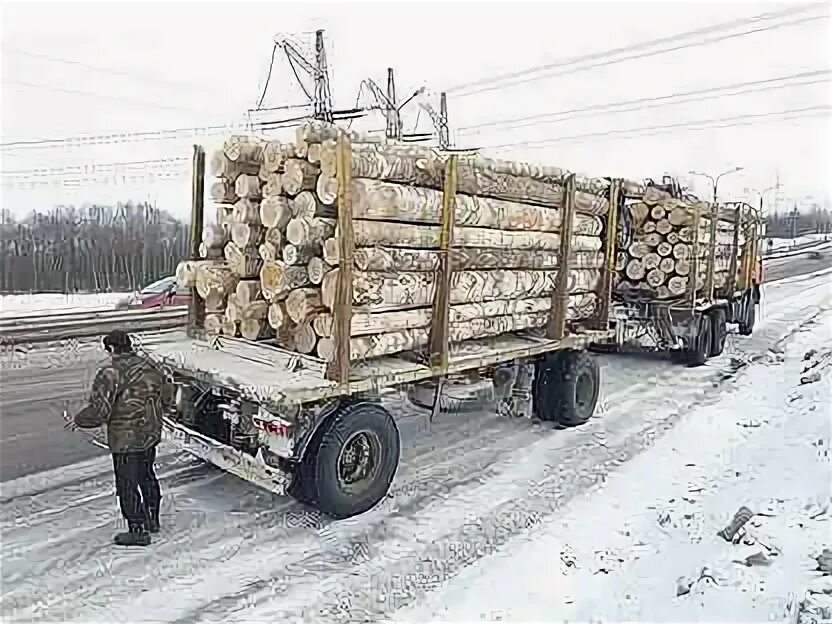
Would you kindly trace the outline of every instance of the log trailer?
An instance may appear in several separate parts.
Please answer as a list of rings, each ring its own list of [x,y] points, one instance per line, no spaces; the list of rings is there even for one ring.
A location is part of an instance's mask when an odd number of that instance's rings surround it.
[[[711,215],[703,289],[696,289],[692,279],[684,295],[671,300],[656,298],[642,292],[631,295],[614,289],[612,299],[611,325],[615,332],[614,341],[593,346],[593,350],[605,352],[637,352],[650,351],[671,354],[677,362],[698,367],[723,352],[728,331],[727,324],[735,324],[741,336],[751,335],[755,325],[763,274],[760,247],[765,222],[758,210],[743,202],[730,202],[722,206],[709,205]],[[729,247],[730,258],[727,279],[718,287],[714,281],[716,248],[717,220],[731,224],[732,242]],[[692,244],[690,274],[697,275],[701,257],[698,251],[699,240],[695,235]],[[656,188],[677,198],[682,194],[677,183],[666,178]],[[693,231],[699,231],[700,210],[695,212]],[[623,231],[619,229],[619,243],[625,245]],[[623,210],[623,196],[616,200]]]
[[[163,367],[177,386],[177,412],[165,420],[167,437],[183,450],[278,495],[289,494],[335,518],[351,517],[369,510],[386,496],[399,464],[401,444],[396,422],[379,397],[387,390],[420,384],[433,388],[432,416],[438,411],[446,380],[462,378],[492,384],[499,409],[569,426],[586,422],[594,412],[600,389],[600,368],[588,351],[589,344],[610,341],[615,334],[610,328],[611,262],[616,252],[616,210],[609,209],[602,246],[604,263],[597,292],[600,303],[593,318],[579,325],[567,324],[568,286],[575,208],[575,174],[568,174],[564,185],[563,220],[558,261],[560,267],[545,329],[509,333],[483,340],[469,340],[449,346],[449,283],[454,269],[447,258],[453,236],[459,161],[458,155],[445,156],[439,267],[436,271],[428,349],[378,357],[362,362],[350,362],[350,332],[353,302],[352,262],[354,247],[350,186],[352,153],[349,137],[339,132],[337,147],[337,241],[341,260],[333,317],[334,361],[329,361],[277,347],[274,340],[251,341],[206,332],[204,302],[193,292],[186,335],[145,349],[145,356]],[[205,151],[194,145],[191,224],[193,258],[197,260],[204,210]],[[617,193],[620,181],[611,180],[611,193]]]

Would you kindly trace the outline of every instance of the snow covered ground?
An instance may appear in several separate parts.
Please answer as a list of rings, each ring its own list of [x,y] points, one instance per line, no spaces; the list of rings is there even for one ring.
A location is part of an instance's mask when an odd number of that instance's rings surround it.
[[[809,234],[803,236],[797,237],[793,239],[789,238],[774,238],[763,241],[762,249],[765,254],[771,251],[784,251],[793,248],[806,247],[826,241],[832,240],[832,234]]]
[[[618,469],[603,486],[577,498],[542,528],[516,539],[501,552],[482,559],[397,619],[404,621],[639,621],[643,622],[720,621],[783,621],[807,587],[819,576],[814,559],[832,540],[832,449],[830,423],[832,388],[832,313],[827,312],[801,328],[791,342],[771,349],[722,393],[707,399],[654,447]],[[718,536],[742,505],[756,514],[732,542]]]
[[[34,315],[78,311],[92,311],[114,309],[115,304],[130,293],[75,294],[40,294],[0,295],[0,318],[28,313]]]
[[[158,463],[164,491],[162,535],[149,549],[117,549],[109,542],[119,523],[108,457],[17,479],[0,485],[0,528],[2,532],[2,591],[0,610],[4,621],[340,621],[448,619],[531,619],[587,618],[594,599],[598,614],[617,619],[715,619],[731,621],[763,612],[779,613],[789,593],[800,591],[802,576],[785,582],[812,547],[823,547],[810,526],[801,542],[790,522],[822,522],[798,506],[829,485],[828,467],[815,466],[829,447],[828,421],[819,402],[829,391],[828,367],[817,381],[800,386],[797,376],[808,341],[829,344],[830,270],[766,285],[759,326],[752,337],[731,336],[724,355],[694,370],[652,358],[602,357],[604,384],[597,417],[579,429],[561,430],[534,421],[500,418],[491,413],[442,415],[431,425],[425,413],[402,406],[396,408],[404,442],[403,463],[389,497],[369,514],[336,523],[287,499],[275,497],[162,447]],[[742,504],[765,514],[749,522],[747,537],[783,550],[768,567],[733,568],[725,561],[747,557],[753,549],[711,538]],[[675,599],[677,577],[700,577],[705,566],[719,582],[773,597],[768,608],[760,597],[741,602],[704,578],[691,586],[687,599]],[[538,543],[548,555],[546,568],[537,568],[538,557],[519,564],[512,555],[533,556]],[[765,452],[771,454],[773,467],[758,466]],[[475,584],[489,573],[497,585]]]

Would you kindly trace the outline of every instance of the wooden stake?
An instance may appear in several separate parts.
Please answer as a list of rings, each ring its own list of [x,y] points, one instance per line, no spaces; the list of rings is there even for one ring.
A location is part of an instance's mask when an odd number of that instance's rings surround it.
[[[205,153],[202,147],[194,144],[193,149],[192,198],[191,213],[191,259],[195,261],[200,259],[200,246],[204,220],[204,189],[205,167]],[[204,327],[205,313],[204,301],[198,295],[195,282],[191,290],[191,297],[189,309],[189,323],[188,332],[192,337],[196,329]]]
[[[452,270],[449,251],[451,246],[455,221],[455,199],[458,170],[458,155],[451,155],[446,164],[445,179],[442,201],[442,221],[440,237],[440,254],[432,310],[432,320],[429,340],[430,364],[437,373],[444,374],[447,369],[448,361],[449,296]]]
[[[556,281],[556,287],[552,297],[552,310],[547,328],[547,337],[554,340],[560,340],[564,337],[566,329],[566,318],[568,310],[568,282],[575,210],[575,175],[571,174],[567,177],[564,189],[564,210],[560,243],[560,265]]]
[[[338,231],[338,256],[341,261],[333,310],[334,320],[335,359],[333,372],[336,380],[339,384],[345,385],[349,384],[350,362],[350,341],[353,295],[352,289],[353,255],[354,248],[351,193],[352,156],[349,138],[342,132],[339,132],[336,148],[337,152],[337,185],[338,207],[337,215]],[[311,329],[313,337],[315,332]]]

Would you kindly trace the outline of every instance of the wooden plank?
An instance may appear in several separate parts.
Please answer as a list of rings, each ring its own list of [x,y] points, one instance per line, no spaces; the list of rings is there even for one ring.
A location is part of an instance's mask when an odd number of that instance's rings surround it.
[[[709,233],[709,250],[707,272],[703,291],[709,301],[713,299],[714,295],[714,280],[716,253],[716,242],[717,224],[719,212],[719,207],[718,204],[712,205]],[[696,275],[694,273],[694,282]]]
[[[568,279],[570,270],[575,208],[575,174],[569,174],[565,181],[564,192],[562,227],[560,242],[560,264],[556,281],[556,287],[552,295],[552,311],[546,333],[548,338],[554,340],[560,340],[565,336],[568,307]]]
[[[455,222],[455,203],[458,169],[458,155],[451,155],[446,164],[442,203],[442,222],[440,236],[440,251],[434,291],[429,343],[430,365],[440,373],[446,370],[448,363],[450,289],[452,269],[450,258],[450,252]]]
[[[602,281],[598,293],[599,306],[595,325],[596,329],[608,329],[609,323],[613,283],[613,277],[615,272],[617,248],[619,207],[622,183],[622,179],[613,179],[609,191],[609,197],[610,207],[607,215],[606,232],[607,237],[605,251],[605,264],[602,275]]]
[[[334,378],[340,385],[349,384],[350,364],[350,339],[352,316],[353,290],[353,263],[354,243],[351,198],[351,182],[352,162],[351,145],[348,137],[342,131],[337,138],[336,169],[338,208],[337,212],[338,234],[338,245],[340,264],[336,288],[335,302],[333,308],[333,336],[335,343],[335,356],[329,378]]]
[[[201,260],[199,250],[204,222],[204,194],[205,172],[205,151],[200,145],[193,145],[192,178],[191,234],[191,260],[196,261]],[[195,285],[191,289],[188,329],[189,335],[195,336],[195,330],[203,327],[205,316],[205,301],[199,297]]]
[[[694,221],[692,229],[693,235],[691,256],[691,261],[689,273],[690,277],[688,285],[688,301],[691,311],[695,308],[697,297],[698,265],[699,261],[698,257],[699,249],[699,233],[701,210],[697,209],[694,212]]]
[[[739,246],[739,234],[743,226],[742,213],[742,205],[738,204],[734,212],[734,226],[732,248],[729,266],[729,279],[726,291],[727,295],[732,295],[736,291],[737,281]]]

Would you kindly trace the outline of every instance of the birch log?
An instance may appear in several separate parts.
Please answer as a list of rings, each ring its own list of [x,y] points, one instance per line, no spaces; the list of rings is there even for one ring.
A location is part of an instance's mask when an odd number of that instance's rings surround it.
[[[437,225],[442,223],[443,193],[429,188],[412,187],[369,179],[353,179],[351,186],[353,218],[377,221],[401,221],[422,224]],[[562,224],[562,210],[485,197],[457,195],[455,203],[455,225],[482,227],[504,230],[559,232]],[[574,233],[580,235],[600,235],[603,222],[597,217],[577,213],[574,223]]]
[[[435,226],[417,225],[398,223],[355,220],[353,224],[354,244],[358,247],[382,246],[420,248],[439,248],[441,227]],[[505,248],[517,250],[537,250],[560,251],[560,234],[548,232],[527,232],[468,227],[459,227],[454,230],[451,244],[455,247],[494,248]],[[603,244],[598,236],[575,236],[573,240],[573,249],[580,251],[598,251]]]
[[[480,269],[556,269],[559,265],[559,252],[551,251],[529,251],[513,249],[487,248],[453,248],[448,251],[453,271]],[[432,272],[438,270],[441,254],[440,250],[411,249],[377,246],[354,249],[353,263],[358,271],[386,272]],[[604,254],[600,251],[576,251],[570,255],[570,265],[574,268],[602,268],[604,264]],[[329,239],[324,243],[323,258],[329,265],[339,265],[336,239]]]
[[[234,185],[234,194],[240,198],[257,199],[261,198],[260,180],[258,176],[241,174],[236,179]]]
[[[281,230],[285,228],[291,217],[291,212],[288,200],[285,196],[268,196],[262,201],[259,207],[259,214],[261,223],[268,228],[275,228]]]
[[[491,271],[462,271],[452,275],[449,297],[452,304],[512,298],[528,298],[549,295],[556,289],[556,271],[532,270],[495,270]],[[379,311],[431,305],[433,299],[434,273],[404,273],[398,274],[353,272],[353,301],[355,305],[371,305]],[[568,293],[590,292],[597,288],[600,272],[596,270],[579,269],[570,272],[568,282]],[[324,277],[321,288],[323,302],[329,309],[333,307],[339,269],[334,269]]]
[[[302,191],[314,189],[319,171],[317,167],[305,160],[300,159],[287,159],[284,165],[284,171],[281,177],[281,185],[285,193],[293,197]]]
[[[380,334],[396,329],[408,329],[427,328],[431,325],[432,311],[431,307],[380,313],[357,312],[352,315],[351,337]],[[500,300],[486,302],[455,305],[450,307],[449,323],[454,324],[473,319],[510,315],[521,315],[551,311],[552,306],[551,296],[541,298]],[[574,319],[588,319],[595,311],[598,297],[593,293],[573,295],[569,297],[569,318]],[[320,337],[331,338],[334,319],[332,314],[324,313],[314,317],[313,328]]]

